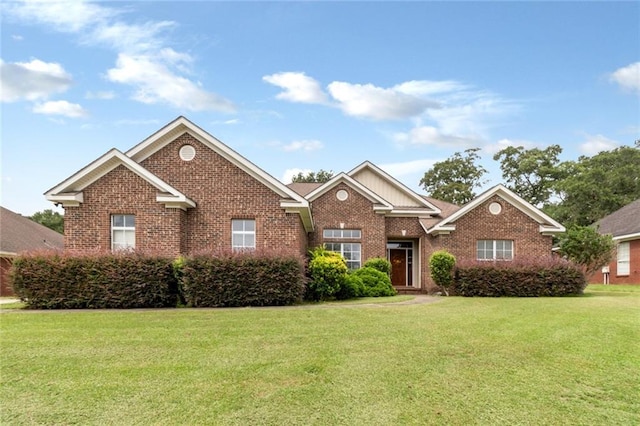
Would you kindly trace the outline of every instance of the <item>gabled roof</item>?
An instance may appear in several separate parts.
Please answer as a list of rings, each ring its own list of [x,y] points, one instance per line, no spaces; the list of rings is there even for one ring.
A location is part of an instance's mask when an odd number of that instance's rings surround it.
[[[602,234],[611,234],[615,240],[619,241],[621,240],[640,239],[640,199],[639,199],[600,219],[595,225],[598,227],[598,231]]]
[[[63,235],[29,219],[0,206],[0,256],[13,256],[23,251],[46,249],[63,249]]]
[[[185,195],[134,161],[118,150],[114,148],[67,179],[45,193],[46,198],[50,201],[68,206],[77,206],[84,201],[82,191],[87,187],[116,168],[122,165],[158,189],[157,201],[164,203],[167,207],[180,208],[184,209],[193,207],[197,204]]]
[[[335,176],[331,179],[306,195],[306,199],[312,202],[339,184],[344,183],[362,195],[374,204],[373,208],[375,211],[384,213],[392,210],[393,206],[384,199],[348,175],[342,172]]]
[[[455,221],[457,220],[496,194],[540,224],[539,232],[546,235],[565,232],[565,227],[532,205],[504,186],[499,184],[486,191],[434,226],[425,230],[429,234],[437,235],[441,233],[448,233],[455,230]]]
[[[365,161],[349,172],[348,175],[359,182],[387,199],[394,207],[390,214],[393,215],[437,215],[441,213],[440,209],[428,200],[413,191],[397,180],[369,161]],[[375,183],[380,188],[372,188],[374,182],[367,182],[365,182],[375,176]],[[394,199],[410,200],[410,203],[394,202]]]

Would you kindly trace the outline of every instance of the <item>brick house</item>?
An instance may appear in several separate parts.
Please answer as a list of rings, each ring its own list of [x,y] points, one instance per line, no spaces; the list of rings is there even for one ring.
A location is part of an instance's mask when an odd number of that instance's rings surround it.
[[[605,283],[604,271],[608,271],[608,283],[613,284],[640,284],[640,198],[596,222],[595,226],[600,234],[611,234],[616,245],[616,256],[604,270],[595,274],[591,277],[590,282],[595,283]]]
[[[392,263],[392,283],[400,290],[426,291],[432,286],[428,271],[428,258],[434,250],[445,248],[459,258],[500,259],[549,255],[552,247],[552,235],[564,231],[564,227],[501,185],[493,187],[462,207],[419,195],[370,162],[364,162],[347,173],[340,173],[324,184],[284,184],[185,118],[179,117],[125,153],[113,149],[44,194],[47,199],[65,207],[65,248],[72,251],[113,250],[130,247],[174,256],[206,250],[251,248],[305,254],[309,248],[322,244],[344,255],[350,268],[358,268],[369,258],[386,256]]]
[[[13,259],[22,252],[40,250],[61,250],[63,247],[63,236],[57,232],[8,209],[0,206],[0,296],[13,296],[14,292],[9,281],[9,271],[13,263]]]

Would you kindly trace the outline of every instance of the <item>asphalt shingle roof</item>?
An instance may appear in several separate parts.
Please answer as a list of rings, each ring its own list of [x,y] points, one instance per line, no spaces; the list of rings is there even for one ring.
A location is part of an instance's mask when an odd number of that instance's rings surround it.
[[[640,233],[640,198],[596,222],[596,226],[598,226],[598,231],[602,234],[610,234],[615,237]]]
[[[63,249],[63,235],[56,232],[19,214],[13,212],[3,207],[0,207],[0,252],[7,253],[19,253],[23,251],[46,249]]]

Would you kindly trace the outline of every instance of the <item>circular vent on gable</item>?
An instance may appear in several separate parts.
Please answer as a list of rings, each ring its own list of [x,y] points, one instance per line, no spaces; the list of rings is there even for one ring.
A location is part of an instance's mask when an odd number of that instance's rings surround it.
[[[338,190],[336,194],[336,198],[340,201],[344,201],[348,199],[349,195],[349,193],[345,190],[341,190],[343,189],[339,190]]]
[[[496,202],[492,202],[489,206],[489,210],[491,214],[496,215],[500,214],[502,210],[502,206],[500,203]]]
[[[180,149],[179,153],[180,157],[183,161],[192,161],[195,156],[196,152],[195,148],[191,145],[185,145],[180,148]]]

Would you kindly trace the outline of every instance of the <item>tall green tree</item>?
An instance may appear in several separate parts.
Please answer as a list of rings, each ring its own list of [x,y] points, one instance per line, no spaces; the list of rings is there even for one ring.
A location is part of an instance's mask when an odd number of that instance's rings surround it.
[[[516,147],[510,146],[496,153],[492,158],[500,163],[500,167],[505,186],[533,205],[540,206],[548,203],[555,191],[555,184],[566,176],[566,168],[562,167],[558,157],[563,149],[558,145],[551,145],[544,149],[534,148],[528,150],[521,146]]]
[[[46,209],[35,213],[30,217],[30,219],[47,227],[59,233],[64,233],[64,216],[59,213],[54,211],[50,209]]]
[[[604,151],[591,157],[582,156],[576,161],[565,165],[567,176],[556,184],[560,201],[546,207],[544,211],[568,227],[575,225],[583,226],[590,225],[607,215],[640,198],[640,147],[623,146],[610,151]]]
[[[317,172],[312,171],[305,174],[301,172],[294,176],[293,175],[292,182],[295,183],[324,183],[330,180],[334,175],[333,171],[327,171],[321,169]]]
[[[464,204],[473,199],[476,195],[473,189],[483,185],[487,181],[482,179],[487,170],[476,162],[481,158],[477,153],[481,149],[477,148],[464,150],[464,153],[457,152],[450,158],[441,162],[437,162],[430,170],[426,172],[420,182],[423,189],[431,196],[437,199],[456,204]]]
[[[613,257],[615,244],[611,235],[600,235],[595,228],[591,226],[572,226],[566,233],[560,236],[559,243],[559,254],[575,263],[584,267],[587,276],[591,275],[610,262]]]

